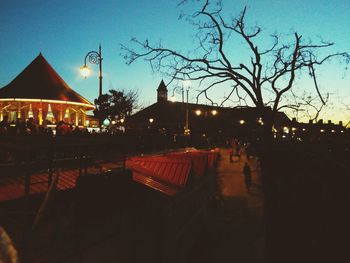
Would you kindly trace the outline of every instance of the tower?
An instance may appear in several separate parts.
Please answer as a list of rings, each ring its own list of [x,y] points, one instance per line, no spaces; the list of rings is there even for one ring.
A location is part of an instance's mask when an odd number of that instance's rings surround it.
[[[166,86],[163,80],[162,79],[157,90],[157,102],[166,102],[168,100],[167,95],[168,95],[168,91]]]

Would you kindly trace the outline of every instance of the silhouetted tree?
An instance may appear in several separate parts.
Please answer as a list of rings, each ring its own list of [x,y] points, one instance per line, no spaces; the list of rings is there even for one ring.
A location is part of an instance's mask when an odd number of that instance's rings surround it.
[[[335,57],[349,64],[350,56],[347,52],[324,53],[335,43],[322,41],[315,43],[309,39],[304,38],[296,31],[290,40],[285,43],[281,43],[281,36],[276,34],[272,35],[272,44],[268,47],[261,47],[258,40],[262,32],[260,26],[248,27],[245,22],[246,8],[235,18],[227,19],[223,12],[221,1],[217,2],[206,0],[197,11],[190,15],[181,15],[180,18],[184,18],[197,29],[196,38],[199,44],[193,51],[185,52],[166,47],[161,44],[152,44],[147,40],[143,41],[133,38],[134,47],[121,46],[125,52],[124,57],[128,65],[142,58],[151,64],[152,70],[168,74],[171,78],[170,82],[177,80],[188,80],[199,81],[202,88],[197,96],[197,100],[203,96],[214,105],[214,101],[208,96],[208,91],[227,82],[232,88],[229,95],[225,97],[221,104],[233,97],[239,102],[243,101],[248,104],[253,104],[264,119],[266,133],[270,135],[275,113],[285,107],[300,108],[305,102],[289,104],[286,95],[291,93],[296,76],[306,73],[313,79],[315,94],[323,104],[327,103],[325,99],[328,95],[323,96],[319,88],[316,71],[317,67]],[[233,49],[235,41],[247,46],[249,51],[245,59],[239,60],[240,55]],[[184,4],[186,0],[179,3]]]
[[[137,92],[133,91],[127,91],[129,92],[122,91],[118,91],[113,89],[109,90],[109,94],[102,94],[99,98],[95,100],[96,109],[93,111],[95,115],[99,120],[101,124],[105,119],[111,120],[109,121],[124,119],[131,115],[132,111],[136,106],[138,96]]]

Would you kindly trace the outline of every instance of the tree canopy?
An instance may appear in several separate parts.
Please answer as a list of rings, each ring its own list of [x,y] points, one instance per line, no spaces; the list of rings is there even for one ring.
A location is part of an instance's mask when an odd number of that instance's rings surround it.
[[[106,118],[110,121],[114,120],[118,121],[119,120],[124,119],[131,115],[132,111],[135,109],[138,97],[137,92],[131,91],[126,92],[124,91],[119,91],[111,89],[108,94],[102,94],[99,98],[95,100],[96,109],[94,111],[94,115],[98,118],[101,124]]]

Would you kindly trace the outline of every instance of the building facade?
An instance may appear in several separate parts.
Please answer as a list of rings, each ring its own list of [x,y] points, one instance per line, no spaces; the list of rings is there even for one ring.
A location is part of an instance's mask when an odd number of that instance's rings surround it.
[[[220,134],[227,136],[233,136],[242,138],[247,137],[255,137],[262,133],[264,123],[261,116],[255,107],[238,107],[232,108],[182,102],[172,102],[167,98],[168,90],[162,80],[157,90],[157,102],[147,107],[133,115],[128,121],[128,128],[139,132],[154,131],[167,134],[174,134],[183,135],[187,126],[191,135],[196,136],[217,136]],[[281,127],[290,125],[290,119],[283,113],[278,113],[274,125]]]

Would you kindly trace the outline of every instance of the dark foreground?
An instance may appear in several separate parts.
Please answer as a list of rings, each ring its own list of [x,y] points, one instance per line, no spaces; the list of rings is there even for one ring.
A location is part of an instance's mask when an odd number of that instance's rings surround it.
[[[181,256],[176,262],[347,262],[349,257],[347,252],[350,219],[347,212],[349,203],[349,151],[344,147],[330,147],[326,145],[310,145],[280,144],[272,148],[268,156],[262,156],[263,166],[263,191],[256,186],[251,194],[246,193],[240,176],[236,174],[235,183],[224,181],[227,175],[215,178],[215,174],[211,174],[214,181],[209,180],[208,184],[215,187],[218,179],[218,189],[210,188],[211,198],[204,191],[187,207],[182,207],[187,214],[197,211],[199,214],[183,228],[186,233],[172,232],[171,235],[180,235],[185,242],[171,247],[171,252]],[[111,258],[126,262],[165,262],[159,253],[159,248],[175,245],[158,236],[164,234],[160,228],[154,231],[153,226],[163,224],[162,217],[175,223],[183,216],[176,215],[175,210],[163,209],[175,204],[156,193],[147,191],[137,184],[130,188],[121,187],[120,177],[114,177],[106,184],[98,185],[82,190],[74,189],[58,193],[51,201],[44,220],[37,229],[32,229],[34,219],[45,195],[37,195],[30,198],[1,203],[0,224],[8,231],[20,253],[22,262],[110,262]],[[231,164],[230,168],[239,172],[242,166],[242,161]],[[257,200],[255,194],[264,196],[264,204]],[[232,184],[233,190],[228,187],[224,187],[223,183]],[[199,208],[196,204],[203,204]]]

